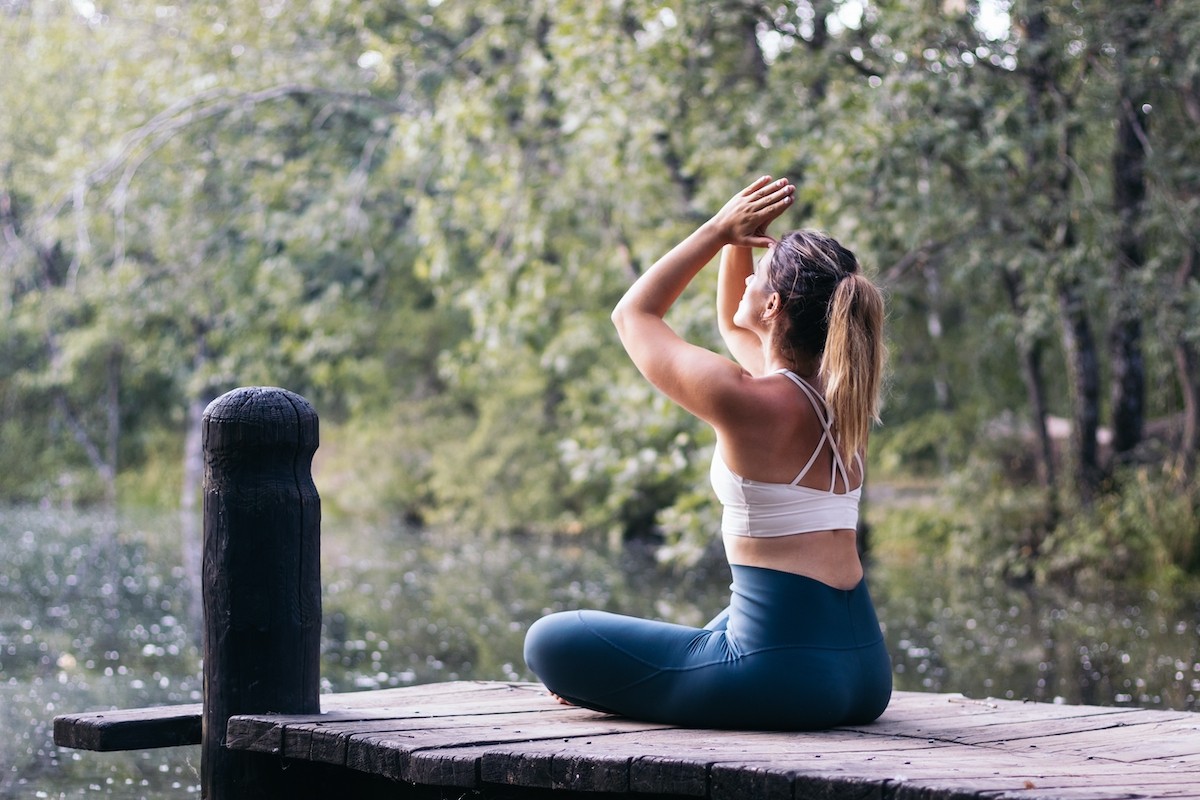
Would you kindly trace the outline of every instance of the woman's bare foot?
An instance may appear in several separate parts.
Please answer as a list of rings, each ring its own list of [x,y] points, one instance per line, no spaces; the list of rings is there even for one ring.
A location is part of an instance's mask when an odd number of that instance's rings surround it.
[[[561,704],[567,706],[574,706],[574,704],[558,695],[552,692],[548,692],[551,696]]]

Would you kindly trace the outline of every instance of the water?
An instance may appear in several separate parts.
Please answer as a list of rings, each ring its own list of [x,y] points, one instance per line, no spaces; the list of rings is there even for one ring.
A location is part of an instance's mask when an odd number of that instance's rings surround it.
[[[103,796],[123,798],[180,798],[200,792],[198,747],[107,754],[58,749],[51,742],[51,720],[57,713],[200,701],[195,590],[184,569],[177,516],[112,517],[88,513],[0,509],[0,798]],[[527,624],[548,611],[583,606],[702,624],[726,603],[729,571],[716,558],[682,574],[663,569],[644,551],[612,553],[575,543],[327,525],[323,533],[324,621],[322,691],[353,691],[458,679],[529,680],[519,653]],[[875,564],[870,567],[871,584],[894,660],[896,688],[1035,700],[1196,710],[1200,696],[1200,587],[1187,592],[1112,591],[1085,596],[1051,588],[1022,590],[940,571],[934,564]]]

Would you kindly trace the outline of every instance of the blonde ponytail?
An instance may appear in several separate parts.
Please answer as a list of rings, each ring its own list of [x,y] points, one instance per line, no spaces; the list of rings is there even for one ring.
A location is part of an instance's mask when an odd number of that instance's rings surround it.
[[[879,400],[886,349],[883,334],[884,311],[882,294],[871,281],[860,273],[855,272],[845,276],[838,284],[829,303],[828,330],[821,366],[821,374],[826,398],[835,420],[840,454],[848,462],[855,453],[865,448],[871,423],[879,421]]]

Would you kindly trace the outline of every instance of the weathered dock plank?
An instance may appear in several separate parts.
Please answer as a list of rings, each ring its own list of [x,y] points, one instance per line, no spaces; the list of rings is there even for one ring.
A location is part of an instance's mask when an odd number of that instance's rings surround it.
[[[230,718],[226,747],[339,766],[406,784],[465,788],[514,787],[537,791],[768,800],[892,798],[1030,798],[1089,798],[1200,797],[1200,714],[968,699],[960,696],[899,692],[879,722],[818,733],[792,733],[691,730],[642,723],[556,704],[536,683],[455,683],[322,698],[324,714],[300,716],[250,715]]]
[[[350,737],[345,764],[352,768],[402,781],[414,781],[411,767],[416,755],[431,750],[441,751],[443,764],[447,762],[453,748],[480,745],[501,745],[538,739],[568,737],[573,733],[596,737],[633,730],[645,730],[646,724],[617,718],[581,712],[578,716],[555,715],[547,721],[540,712],[506,715],[512,719],[503,721],[489,719],[473,725],[460,719],[457,725],[448,722],[436,726]],[[469,766],[472,774],[479,759],[471,758],[463,764],[463,772]],[[386,766],[383,770],[372,769],[372,765],[380,761],[381,755]]]
[[[202,708],[200,704],[178,706],[117,710],[61,715],[54,719],[53,735],[55,744],[64,747],[106,752],[199,744],[202,731]]]

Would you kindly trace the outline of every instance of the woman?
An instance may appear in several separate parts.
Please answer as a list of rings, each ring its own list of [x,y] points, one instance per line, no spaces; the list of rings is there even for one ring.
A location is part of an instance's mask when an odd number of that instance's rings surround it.
[[[774,241],[765,230],[793,202],[794,186],[766,175],[752,183],[636,280],[612,313],[623,346],[644,376],[660,390],[715,429],[717,442],[710,478],[724,508],[722,530],[733,577],[730,607],[702,629],[596,611],[561,612],[536,621],[525,641],[525,660],[553,694],[568,703],[649,721],[696,727],[801,730],[871,722],[883,712],[892,693],[890,661],[864,580],[855,540],[868,428],[876,416],[884,353],[882,298],[849,251],[821,234],[799,231]],[[663,318],[682,290],[720,250],[717,301],[718,327],[736,362],[678,338]],[[770,248],[754,268],[750,247]]]

